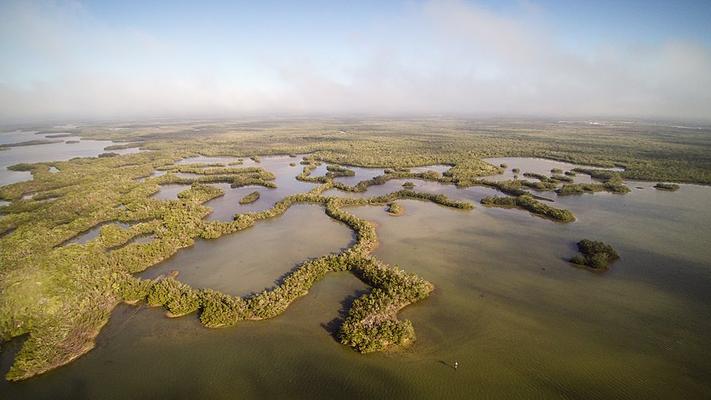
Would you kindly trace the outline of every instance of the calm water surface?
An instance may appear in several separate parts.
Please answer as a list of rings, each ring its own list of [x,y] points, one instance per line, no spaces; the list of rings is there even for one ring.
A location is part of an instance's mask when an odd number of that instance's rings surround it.
[[[522,179],[534,180],[536,179],[522,175],[527,172],[551,176],[551,169],[559,169],[565,172],[577,167],[582,167],[592,169],[602,169],[598,167],[577,165],[569,163],[539,158],[504,157],[502,158],[489,158],[484,160],[496,166],[507,165],[503,174],[487,177],[487,179],[496,180],[507,180],[512,179],[517,175]],[[595,181],[590,176],[582,173],[577,173],[572,177],[574,183],[590,183]],[[606,168],[605,169],[617,171],[623,171],[623,168]],[[515,167],[519,169],[518,175],[512,171]]]
[[[229,184],[217,184],[226,194],[205,204],[214,210],[208,217],[209,220],[218,220],[227,221],[233,219],[234,214],[239,213],[259,211],[270,208],[278,201],[289,195],[310,191],[317,185],[299,181],[294,178],[301,173],[303,166],[298,164],[302,157],[295,158],[287,156],[272,156],[270,157],[262,157],[260,163],[255,163],[249,159],[245,159],[245,166],[253,166],[260,167],[275,174],[276,178],[274,182],[278,188],[273,189],[257,186],[248,186],[232,189]],[[250,204],[240,205],[239,200],[253,191],[257,191],[261,194],[258,200]],[[296,163],[296,166],[290,166],[289,163]],[[317,169],[311,174],[318,174]],[[325,166],[320,167],[325,171]]]
[[[314,205],[294,205],[279,219],[273,219],[260,222],[252,229],[217,240],[200,240],[193,246],[180,252],[175,256],[145,271],[141,276],[145,278],[152,278],[179,270],[179,280],[196,287],[216,289],[230,294],[243,296],[273,287],[277,279],[308,258],[314,258],[330,253],[336,253],[350,245],[353,239],[353,233],[343,224],[328,217],[323,207]]]
[[[516,210],[478,207],[466,212],[417,201],[401,201],[406,213],[398,218],[387,215],[382,207],[360,207],[349,211],[376,224],[380,245],[374,255],[430,280],[437,288],[429,298],[405,309],[399,316],[413,321],[418,341],[406,351],[362,356],[337,343],[331,335],[346,305],[368,288],[349,273],[331,273],[278,318],[214,330],[201,327],[195,315],[173,320],[163,316],[164,310],[120,305],[98,338],[96,349],[67,366],[21,383],[0,382],[0,397],[61,399],[250,398],[488,398],[693,399],[711,397],[711,318],[711,211],[711,188],[687,184],[675,193],[652,190],[653,183],[628,182],[631,187],[643,187],[623,196],[602,193],[558,198],[550,193],[554,205],[571,209],[579,219],[573,224],[559,224]],[[324,216],[321,206],[295,206],[278,219],[261,222],[249,230],[212,241],[203,241],[148,271],[147,275],[180,269],[180,278],[196,285],[209,285],[238,295],[263,289],[303,259],[337,251],[353,239],[349,230]],[[597,274],[573,267],[564,260],[576,253],[574,243],[582,238],[601,239],[613,245],[622,256],[607,273]],[[418,189],[475,201],[495,191],[484,188],[461,189],[414,179]],[[509,169],[518,166],[524,171],[548,173],[552,165],[532,159],[508,160]],[[0,365],[4,373],[20,342],[14,339],[0,354]],[[366,196],[400,189],[404,180],[370,188]],[[240,206],[213,200],[214,213],[233,214]],[[300,166],[283,169],[292,178],[302,170]],[[458,360],[458,371],[450,367]],[[270,191],[257,188],[263,196]]]
[[[57,133],[36,135],[35,132],[16,131],[0,133],[0,144],[17,143],[32,140],[56,140],[56,143],[38,145],[13,147],[6,150],[0,150],[0,186],[32,179],[31,173],[27,171],[11,171],[6,167],[20,163],[33,163],[55,161],[64,161],[76,157],[93,157],[105,152],[104,148],[117,143],[110,141],[86,140],[76,136],[57,138],[49,138],[45,136]],[[130,149],[112,150],[111,152],[122,154],[128,154],[138,152],[139,148],[128,148]],[[66,141],[80,141],[77,143],[66,143]]]
[[[114,224],[124,229],[125,229],[131,226],[129,224],[116,221],[109,221],[97,225],[90,229],[84,232],[79,234],[73,238],[65,242],[64,245],[73,244],[85,244],[92,240],[96,239],[100,234],[103,227],[107,225]]]

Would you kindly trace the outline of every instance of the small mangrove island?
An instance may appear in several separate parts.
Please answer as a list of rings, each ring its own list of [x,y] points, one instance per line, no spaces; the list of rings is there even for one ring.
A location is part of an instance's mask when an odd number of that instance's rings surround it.
[[[403,206],[396,202],[390,202],[387,207],[387,211],[390,215],[395,216],[399,216],[403,214],[405,210]]]
[[[663,183],[661,182],[654,185],[654,188],[658,190],[671,191],[676,191],[680,189],[680,187],[678,184],[670,183]]]
[[[256,201],[260,198],[260,194],[257,190],[246,195],[242,198],[239,200],[239,204],[244,205],[252,203]]]
[[[383,124],[375,134],[348,128],[331,137],[328,130],[292,121],[271,123],[267,133],[248,133],[236,126],[232,135],[222,127],[196,141],[182,135],[188,128],[169,133],[154,128],[118,130],[89,127],[76,129],[76,136],[87,140],[120,140],[95,157],[76,157],[63,161],[11,164],[7,170],[30,172],[32,179],[0,186],[0,200],[4,200],[0,222],[0,338],[6,340],[27,335],[5,378],[20,381],[69,363],[94,348],[94,341],[116,306],[123,303],[161,307],[174,319],[194,312],[206,328],[234,326],[240,321],[275,318],[332,272],[349,272],[370,287],[350,304],[334,334],[339,342],[359,352],[385,351],[415,342],[415,326],[397,315],[402,308],[428,297],[436,285],[395,265],[387,265],[372,254],[378,242],[374,224],[349,212],[350,208],[366,206],[385,207],[390,216],[404,213],[400,200],[419,200],[458,210],[473,210],[472,202],[455,200],[426,186],[416,192],[414,180],[438,183],[449,191],[481,186],[503,194],[480,199],[483,206],[520,209],[555,222],[570,223],[576,219],[571,211],[549,205],[548,200],[531,192],[555,192],[561,195],[606,191],[623,194],[629,191],[622,178],[711,183],[711,174],[693,159],[658,164],[654,161],[673,151],[637,135],[642,151],[632,152],[620,144],[616,151],[589,149],[587,135],[559,145],[555,140],[541,141],[537,135],[510,137],[472,132],[470,137],[444,127],[419,142],[404,132],[419,130],[419,123]],[[250,229],[262,221],[280,217],[294,204],[320,205],[327,216],[353,230],[354,242],[340,252],[303,261],[266,290],[243,296],[228,295],[210,288],[194,288],[175,276],[142,279],[137,275],[201,240],[214,240]],[[211,220],[209,201],[225,195],[225,190],[249,186],[277,189],[276,174],[269,170],[271,156],[298,155],[302,157],[283,164],[303,167],[295,179],[309,188],[286,196],[261,211],[238,213],[229,221]],[[527,179],[495,180],[507,168],[482,158],[494,155],[502,157],[533,156],[604,168],[624,166],[621,170],[574,168],[571,174],[553,170],[553,177],[527,172]],[[581,254],[571,261],[599,271],[618,257],[610,247],[581,241]],[[381,169],[383,174],[349,185],[337,178],[355,176],[354,167]],[[371,187],[385,185],[392,180],[406,180],[401,189],[372,197],[365,194]],[[164,188],[177,185],[184,187],[171,200],[154,197]],[[591,175],[595,183],[577,184],[568,181],[575,172]],[[413,172],[414,168],[447,164],[447,171]],[[81,244],[71,240],[100,226],[95,236]],[[260,196],[256,190],[240,199],[241,205],[256,201]],[[141,149],[129,155],[110,151],[131,148]],[[324,176],[312,176],[313,171],[326,163]],[[213,162],[188,162],[197,157],[218,159]],[[9,152],[15,146],[2,146],[0,150]],[[229,184],[224,190],[215,184]]]
[[[577,243],[578,250],[581,254],[576,255],[570,259],[571,263],[596,271],[604,271],[608,269],[610,264],[620,258],[615,250],[609,245],[603,242],[584,239]]]
[[[575,221],[575,216],[569,210],[552,207],[537,200],[529,195],[526,194],[517,196],[489,196],[482,199],[480,203],[488,207],[513,208],[518,208],[526,210],[537,216],[549,219],[558,222],[567,223]]]

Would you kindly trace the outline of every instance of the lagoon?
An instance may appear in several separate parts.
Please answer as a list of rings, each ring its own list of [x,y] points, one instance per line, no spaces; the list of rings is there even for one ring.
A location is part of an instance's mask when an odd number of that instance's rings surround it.
[[[98,338],[97,348],[74,362],[43,375],[19,383],[0,382],[2,398],[92,398],[125,399],[186,397],[201,398],[407,398],[548,397],[587,398],[703,398],[711,396],[711,345],[707,339],[711,298],[711,254],[707,242],[711,236],[710,187],[686,184],[673,193],[653,189],[654,182],[627,182],[633,191],[625,195],[601,193],[562,197],[546,192],[555,206],[572,210],[578,221],[567,225],[541,219],[521,210],[478,207],[468,212],[413,200],[400,201],[406,212],[400,217],[390,217],[380,205],[347,210],[376,224],[380,244],[374,255],[432,282],[436,289],[428,299],[405,308],[399,317],[412,320],[418,337],[414,345],[400,352],[361,355],[339,344],[332,336],[345,304],[369,288],[349,273],[332,273],[314,286],[308,295],[295,301],[283,315],[267,321],[241,322],[235,327],[214,330],[202,328],[195,315],[177,319],[165,318],[164,310],[120,305]],[[197,287],[212,287],[237,295],[262,290],[304,259],[337,251],[352,241],[350,230],[325,216],[320,206],[298,205],[277,218],[214,241],[201,241],[143,273],[148,277],[179,270],[179,278]],[[612,243],[622,258],[602,275],[575,268],[565,260],[575,253],[575,243],[584,237]],[[463,188],[412,179],[418,189],[474,202],[496,191],[483,187]],[[256,210],[270,207],[269,189],[250,187],[246,191],[260,190],[263,198],[247,206],[217,199],[206,204],[220,220],[249,206]],[[278,190],[307,190],[315,185],[293,182],[301,167],[267,163],[266,156],[260,165],[277,175]],[[399,190],[404,180],[394,180],[363,193],[327,192],[336,195],[369,196]],[[548,173],[551,167],[534,159],[508,160],[509,170],[519,163],[532,172]],[[1,372],[7,372],[9,360],[21,339],[14,339],[0,353]]]

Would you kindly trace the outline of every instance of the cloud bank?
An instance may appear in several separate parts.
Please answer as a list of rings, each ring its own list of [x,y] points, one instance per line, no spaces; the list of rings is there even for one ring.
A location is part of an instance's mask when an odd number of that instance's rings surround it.
[[[220,46],[203,49],[199,38],[193,44],[169,35],[105,23],[76,3],[10,3],[0,8],[0,123],[36,119],[230,116],[248,113],[411,114],[594,116],[708,119],[711,108],[711,50],[705,45],[671,38],[657,43],[609,43],[572,47],[545,17],[545,10],[524,6],[513,13],[503,13],[460,1],[431,1],[407,6],[397,15],[375,17],[360,29],[346,28],[334,46],[304,41],[255,49],[225,40]],[[329,57],[329,51],[337,49],[339,56]]]

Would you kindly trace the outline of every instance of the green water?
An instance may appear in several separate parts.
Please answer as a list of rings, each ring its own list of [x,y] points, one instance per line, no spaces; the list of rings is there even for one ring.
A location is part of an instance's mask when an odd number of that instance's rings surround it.
[[[348,273],[331,273],[275,320],[239,323],[236,327],[214,330],[203,328],[194,316],[168,320],[161,309],[119,306],[97,340],[97,348],[71,364],[21,383],[0,382],[0,398],[94,399],[323,398],[482,398],[691,399],[711,397],[711,250],[708,243],[711,236],[711,188],[686,184],[675,193],[652,190],[653,183],[629,182],[634,191],[624,196],[603,193],[554,199],[556,205],[573,210],[579,221],[560,225],[519,210],[477,208],[467,212],[416,201],[401,201],[406,211],[400,218],[387,215],[382,207],[362,207],[349,211],[376,224],[380,242],[375,256],[422,276],[437,286],[430,298],[404,309],[399,317],[413,320],[418,339],[410,349],[396,353],[361,355],[337,343],[331,336],[345,305],[368,287]],[[338,250],[350,241],[350,233],[337,223],[320,217],[320,206],[298,206],[266,225],[187,249],[156,269],[179,269],[186,280],[194,268],[202,271],[189,278],[239,292],[258,290],[291,269],[298,259]],[[583,238],[603,240],[613,245],[622,256],[607,273],[599,274],[572,267],[565,259],[575,254],[575,242]],[[418,189],[475,201],[494,192],[483,188],[460,189],[417,180]],[[19,341],[15,339],[0,354],[0,365],[5,372]],[[391,181],[388,188],[396,190],[402,182]],[[368,193],[391,190],[375,186]],[[274,246],[259,244],[273,240]]]

